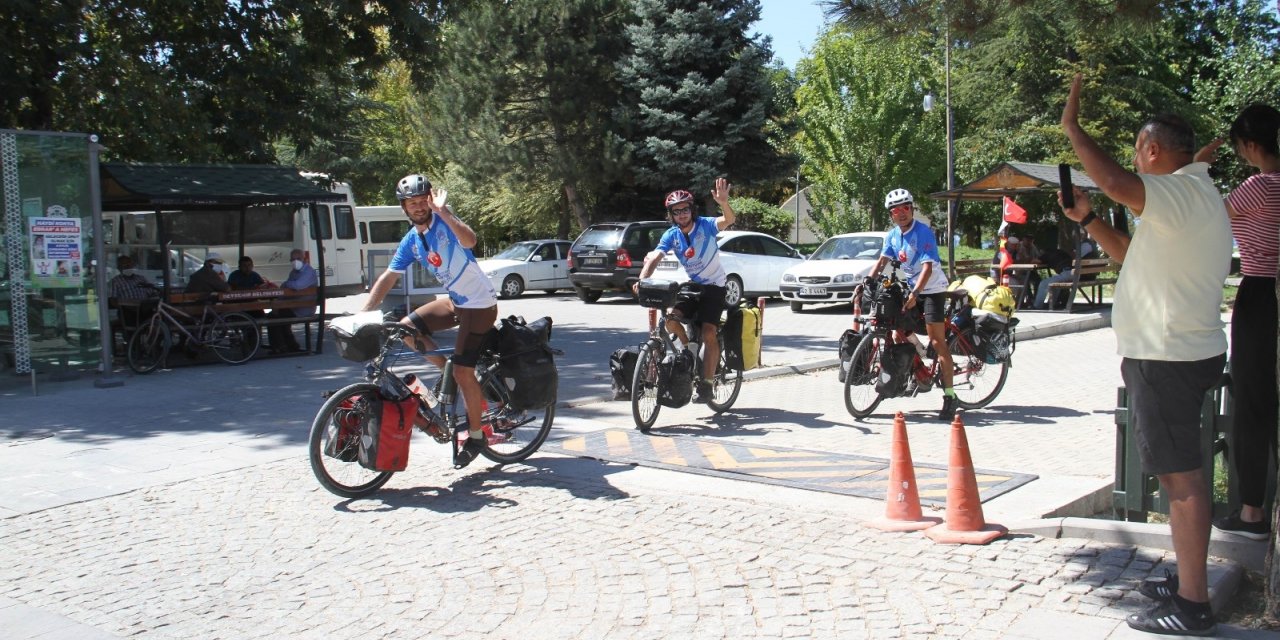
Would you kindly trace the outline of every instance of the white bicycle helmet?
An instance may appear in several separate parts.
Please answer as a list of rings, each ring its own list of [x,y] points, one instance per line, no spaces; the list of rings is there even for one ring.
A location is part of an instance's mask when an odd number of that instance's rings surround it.
[[[891,209],[897,206],[914,202],[913,197],[909,191],[900,188],[890,191],[885,198],[885,208]]]

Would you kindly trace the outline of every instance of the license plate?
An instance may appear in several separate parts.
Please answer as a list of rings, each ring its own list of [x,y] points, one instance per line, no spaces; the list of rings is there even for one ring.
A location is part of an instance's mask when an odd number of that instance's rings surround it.
[[[581,262],[585,265],[600,265],[604,263],[604,259],[600,257],[593,258],[583,258]]]
[[[803,287],[800,291],[800,295],[826,295],[828,290],[824,287]]]
[[[660,262],[657,269],[664,270],[673,270],[677,268],[678,263],[672,262]]]

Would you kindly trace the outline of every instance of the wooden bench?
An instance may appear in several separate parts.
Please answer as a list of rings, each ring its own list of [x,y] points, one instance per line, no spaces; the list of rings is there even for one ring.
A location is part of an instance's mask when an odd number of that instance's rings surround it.
[[[299,290],[275,289],[259,289],[224,292],[215,294],[214,310],[219,313],[242,312],[264,312],[283,309],[316,309],[314,314],[306,316],[273,317],[274,314],[263,315],[251,313],[261,329],[270,326],[304,324],[305,352],[322,353],[323,302],[318,297],[316,287]],[[209,300],[209,293],[170,293],[167,298],[170,304],[196,317],[202,313],[204,304]],[[313,349],[312,343],[312,325],[316,328],[316,341]]]
[[[970,275],[980,275],[989,276],[993,265],[989,259],[980,259],[967,259],[955,261],[955,280],[961,280]],[[941,264],[944,271],[950,278],[950,273],[947,263]]]
[[[1081,296],[1088,306],[1101,306],[1103,302],[1103,285],[1115,285],[1121,265],[1107,258],[1098,259],[1078,259],[1075,263],[1071,280],[1049,284],[1050,289],[1048,298],[1049,310],[1057,310],[1054,305],[1057,292],[1069,291],[1065,308],[1061,310],[1071,314],[1077,295]]]

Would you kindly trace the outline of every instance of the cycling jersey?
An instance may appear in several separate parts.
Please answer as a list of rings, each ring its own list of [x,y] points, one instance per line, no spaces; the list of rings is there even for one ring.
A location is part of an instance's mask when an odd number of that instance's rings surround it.
[[[919,294],[932,294],[946,291],[948,283],[947,279],[941,267],[941,261],[932,229],[917,220],[913,220],[912,224],[905,232],[896,224],[886,235],[882,256],[899,261],[907,277],[908,286],[914,289],[919,275],[923,269],[924,263],[931,261],[934,265],[929,281]]]
[[[496,293],[489,279],[480,268],[472,252],[461,245],[456,235],[439,216],[433,215],[431,223],[424,234],[420,234],[416,227],[411,227],[400,243],[387,270],[402,274],[415,261],[421,264],[443,284],[456,307],[481,309],[496,305]]]
[[[719,251],[716,239],[719,230],[713,217],[695,217],[692,232],[686,235],[678,226],[673,226],[665,232],[657,244],[656,249],[665,252],[674,250],[676,256],[693,282],[723,287],[726,282],[726,273],[719,259]]]

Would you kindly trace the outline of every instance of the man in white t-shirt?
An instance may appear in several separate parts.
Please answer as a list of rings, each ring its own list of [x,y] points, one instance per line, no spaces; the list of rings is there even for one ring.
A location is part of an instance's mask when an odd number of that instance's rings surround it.
[[[1227,343],[1219,311],[1231,253],[1230,231],[1222,198],[1202,162],[1193,162],[1195,132],[1179,116],[1156,116],[1139,129],[1133,158],[1137,173],[1130,172],[1106,154],[1078,123],[1082,77],[1078,73],[1073,81],[1061,123],[1086,172],[1110,199],[1127,207],[1141,222],[1130,239],[1091,212],[1086,193],[1075,188],[1075,205],[1063,210],[1067,217],[1079,223],[1121,267],[1115,291],[1112,323],[1122,360],[1121,371],[1130,402],[1130,418],[1144,472],[1156,475],[1169,500],[1171,529],[1178,572],[1143,582],[1138,591],[1158,603],[1152,610],[1127,616],[1130,627],[1156,634],[1212,635],[1217,630],[1207,589],[1207,560],[1212,502],[1202,468],[1199,413],[1203,397],[1222,377]]]

